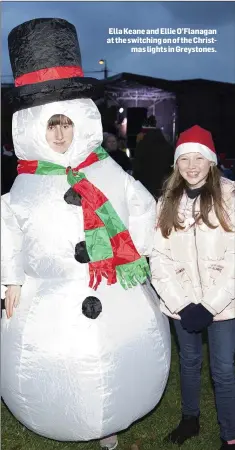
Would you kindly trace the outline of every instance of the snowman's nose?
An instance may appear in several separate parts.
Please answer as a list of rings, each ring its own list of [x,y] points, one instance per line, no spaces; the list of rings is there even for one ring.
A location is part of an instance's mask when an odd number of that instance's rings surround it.
[[[102,305],[99,299],[95,297],[91,296],[89,296],[83,301],[82,306],[82,313],[88,318],[92,319],[96,319],[102,311]]]

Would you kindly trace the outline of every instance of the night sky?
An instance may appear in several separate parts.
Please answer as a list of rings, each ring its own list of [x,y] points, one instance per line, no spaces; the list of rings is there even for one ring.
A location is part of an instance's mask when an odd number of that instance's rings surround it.
[[[98,70],[102,67],[98,63],[99,58],[107,59],[110,76],[123,72],[127,72],[174,80],[181,79],[200,78],[235,83],[235,2],[229,2],[99,2],[65,2],[61,1],[35,2],[14,2],[2,1],[2,49],[3,55],[2,66],[3,82],[8,80],[4,75],[11,75],[11,71],[7,46],[7,37],[12,28],[21,23],[34,18],[47,17],[56,17],[65,19],[74,24],[78,33],[85,75],[99,78],[104,76],[100,73],[89,73],[93,70]],[[133,29],[147,29],[188,27],[192,29],[217,29],[216,53],[195,53],[191,54],[183,53],[130,53],[131,45],[119,44],[107,44],[108,31],[110,27],[122,29],[126,27]]]

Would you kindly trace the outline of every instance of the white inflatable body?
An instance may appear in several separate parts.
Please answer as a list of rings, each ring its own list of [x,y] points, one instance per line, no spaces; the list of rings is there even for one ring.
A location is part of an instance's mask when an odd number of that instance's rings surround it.
[[[96,439],[124,429],[153,409],[161,399],[168,377],[170,362],[170,337],[168,321],[160,312],[157,296],[148,284],[125,290],[117,283],[109,287],[103,280],[96,292],[88,287],[89,281],[88,265],[77,262],[73,256],[76,244],[84,240],[82,207],[65,203],[64,194],[70,187],[65,176],[49,176],[24,174],[17,177],[11,191],[2,198],[2,284],[23,284],[20,302],[9,321],[3,311],[2,328],[2,396],[6,404],[17,419],[34,432],[52,439],[74,441]],[[99,113],[92,100],[73,100],[36,107],[15,113],[13,119],[14,148],[19,159],[46,160],[62,165],[75,167],[89,155],[102,141],[102,132]],[[83,170],[89,180],[99,188],[108,198],[129,230],[137,249],[142,255],[150,253],[155,216],[155,203],[144,187],[123,171],[112,159],[108,158]],[[73,120],[75,127],[74,141],[64,156],[50,150],[45,139],[45,131],[48,118],[57,113],[65,114]],[[83,301],[89,296],[96,296],[102,304],[102,311],[95,320],[87,318],[82,312]]]

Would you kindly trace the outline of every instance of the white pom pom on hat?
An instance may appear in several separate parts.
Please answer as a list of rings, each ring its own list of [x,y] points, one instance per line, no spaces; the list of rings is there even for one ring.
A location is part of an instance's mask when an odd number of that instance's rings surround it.
[[[197,125],[196,125],[186,130],[180,134],[178,140],[176,144],[176,148],[174,158],[174,167],[176,162],[180,156],[189,153],[199,153],[203,155],[207,159],[217,165],[217,157],[213,140],[211,133],[209,131],[204,129]]]

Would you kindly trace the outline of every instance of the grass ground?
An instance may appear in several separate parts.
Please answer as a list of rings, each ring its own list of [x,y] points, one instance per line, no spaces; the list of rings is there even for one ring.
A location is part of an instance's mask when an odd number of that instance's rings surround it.
[[[158,407],[149,415],[137,423],[133,425],[126,431],[119,434],[119,445],[118,450],[170,450],[177,449],[177,446],[164,443],[163,438],[178,422],[180,418],[180,395],[179,372],[179,364],[176,344],[173,337],[172,348],[172,362],[170,376],[166,391]],[[79,443],[61,442],[54,441],[43,438],[31,432],[23,427],[11,414],[2,403],[2,450],[98,450],[99,446],[98,442]],[[202,372],[201,419],[201,431],[200,436],[187,442],[182,446],[182,450],[216,450],[220,448],[219,429],[217,424],[213,392],[209,373],[207,349],[206,343],[204,346],[204,362]]]

